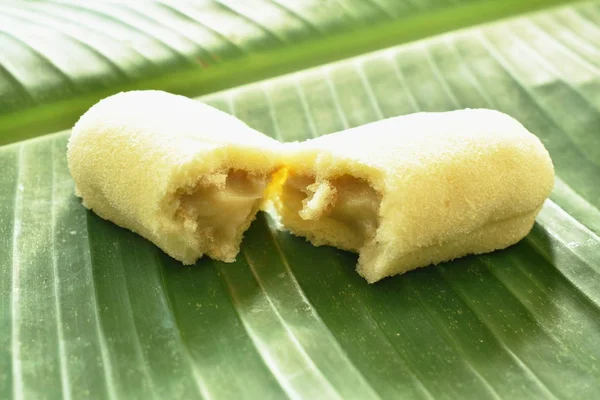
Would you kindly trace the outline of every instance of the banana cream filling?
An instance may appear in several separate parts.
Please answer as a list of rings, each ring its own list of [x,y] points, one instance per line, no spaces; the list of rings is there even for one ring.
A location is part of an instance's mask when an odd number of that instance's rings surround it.
[[[364,180],[346,175],[327,180],[316,181],[314,177],[289,174],[287,179],[282,189],[283,203],[289,212],[297,214],[302,220],[297,220],[309,230],[326,234],[329,244],[349,250],[358,251],[368,241],[373,238],[378,227],[381,196]]]
[[[187,232],[193,232],[199,241],[205,243],[209,249],[208,253],[225,253],[232,243],[238,243],[242,227],[246,228],[258,208],[268,181],[267,175],[258,176],[239,170],[232,170],[225,174],[214,174],[210,179],[198,182],[195,186],[177,190],[176,196],[178,207],[175,215]]]

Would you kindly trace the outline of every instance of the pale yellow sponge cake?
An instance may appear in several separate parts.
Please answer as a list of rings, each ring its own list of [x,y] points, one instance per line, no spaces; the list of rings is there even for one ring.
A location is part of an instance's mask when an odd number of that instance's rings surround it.
[[[315,245],[329,245],[359,253],[357,271],[370,283],[417,268],[472,254],[485,253],[512,245],[528,234],[541,207],[553,187],[554,173],[550,157],[540,140],[513,118],[497,111],[481,109],[469,109],[442,113],[421,113],[388,119],[303,142],[286,145],[286,168],[277,173],[279,188],[274,204],[283,225],[294,233],[305,237]]]
[[[102,100],[85,113],[74,127],[68,145],[68,164],[76,186],[76,194],[83,199],[83,204],[104,218],[140,234],[153,242],[168,254],[186,264],[191,264],[204,254],[218,260],[233,262],[237,254],[243,234],[254,218],[273,173],[279,166],[279,143],[249,127],[234,117],[197,101],[159,91],[133,91],[118,94]]]

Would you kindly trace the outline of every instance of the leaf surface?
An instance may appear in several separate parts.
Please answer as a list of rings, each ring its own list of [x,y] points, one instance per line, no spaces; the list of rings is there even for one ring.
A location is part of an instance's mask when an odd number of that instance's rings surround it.
[[[600,149],[598,130],[600,114],[600,6],[595,1],[447,34],[208,95],[200,99],[237,116],[256,128],[283,141],[304,139],[388,117],[419,111],[439,111],[470,107],[489,107],[511,114],[542,139],[556,166],[557,184],[530,234],[517,245],[491,254],[468,257],[369,285],[353,271],[357,256],[327,247],[313,247],[303,239],[277,230],[268,216],[261,214],[246,234],[237,263],[228,264],[202,259],[194,267],[183,267],[145,240],[85,210],[75,196],[64,154],[68,131],[0,147],[0,371],[0,398],[283,398],[507,398],[594,398],[600,388]],[[295,38],[292,27],[286,25],[274,37]],[[374,1],[370,3],[344,2],[355,7],[397,4]],[[168,46],[148,45],[143,51],[175,49],[175,41]],[[337,29],[335,20],[327,20],[320,29]],[[161,42],[172,40],[172,28],[165,30]],[[268,40],[260,38],[253,46],[268,46]]]
[[[5,0],[0,7],[0,145],[71,127],[82,113],[100,99],[123,90],[156,89],[195,96],[328,62],[443,32],[569,1],[565,0],[368,0],[203,0],[195,2],[158,0],[126,2],[107,0],[83,2],[75,0],[48,0],[32,2]]]

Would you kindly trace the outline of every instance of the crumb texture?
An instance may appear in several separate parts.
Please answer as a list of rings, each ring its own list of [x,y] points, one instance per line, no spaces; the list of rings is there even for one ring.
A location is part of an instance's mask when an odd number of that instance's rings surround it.
[[[540,140],[513,118],[496,111],[481,109],[468,109],[442,113],[420,113],[388,119],[304,142],[286,145],[286,177],[275,205],[283,223],[294,233],[304,236],[316,245],[327,244],[360,253],[358,271],[370,282],[420,267],[475,253],[482,253],[506,247],[522,239],[530,230],[541,206],[553,187],[554,171],[550,157]]]
[[[234,261],[242,236],[257,212],[264,190],[279,162],[278,142],[252,129],[234,117],[197,101],[159,91],[133,91],[118,94],[102,100],[85,113],[73,128],[67,151],[69,168],[76,184],[76,194],[82,198],[84,205],[102,217],[138,233],[152,241],[173,257],[187,264],[191,264],[204,254],[223,261]]]

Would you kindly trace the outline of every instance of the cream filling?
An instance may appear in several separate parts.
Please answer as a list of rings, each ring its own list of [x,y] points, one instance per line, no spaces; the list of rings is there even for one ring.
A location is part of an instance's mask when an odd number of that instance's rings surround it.
[[[179,190],[176,195],[178,206],[175,217],[180,220],[186,231],[193,232],[199,241],[208,245],[210,251],[217,252],[230,251],[229,247],[238,245],[240,227],[245,225],[257,209],[268,181],[266,176],[256,176],[240,170],[233,170],[225,174],[212,176],[194,186]]]
[[[301,219],[312,224],[308,228],[314,231],[319,231],[324,235],[328,235],[326,241],[338,247],[357,251],[374,237],[379,224],[379,208],[382,197],[364,180],[347,175],[328,180],[315,181],[313,177],[290,175],[286,181],[283,188],[284,203],[289,210],[298,214]]]

